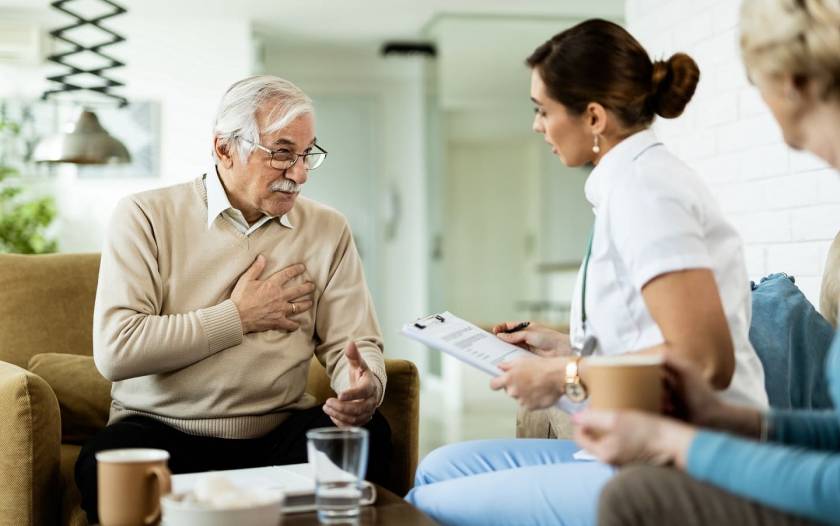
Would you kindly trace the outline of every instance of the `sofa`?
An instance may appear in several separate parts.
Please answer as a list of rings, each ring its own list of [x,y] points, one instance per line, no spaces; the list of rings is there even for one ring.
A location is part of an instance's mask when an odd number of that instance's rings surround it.
[[[0,307],[0,478],[0,526],[87,525],[73,477],[74,464],[82,444],[106,424],[110,403],[110,382],[101,376],[95,367],[92,356],[92,316],[99,266],[99,254],[66,254],[33,256],[0,254],[0,287],[3,297]],[[389,380],[385,399],[380,409],[390,425],[393,435],[393,453],[391,459],[389,489],[401,495],[411,487],[418,458],[419,378],[416,367],[406,360],[385,360]],[[309,372],[308,391],[321,400],[333,395],[323,367],[313,358]]]

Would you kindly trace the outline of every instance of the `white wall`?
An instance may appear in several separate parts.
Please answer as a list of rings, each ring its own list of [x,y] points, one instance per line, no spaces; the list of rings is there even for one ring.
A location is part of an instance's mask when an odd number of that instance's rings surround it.
[[[76,179],[73,166],[59,168],[59,176],[31,182],[38,192],[52,193],[57,197],[60,215],[56,227],[61,251],[96,251],[100,249],[107,223],[116,201],[124,195],[146,189],[178,183],[198,176],[205,170],[209,159],[212,119],[221,96],[230,84],[251,73],[251,27],[247,19],[207,18],[195,13],[178,13],[174,8],[172,12],[130,12],[108,21],[107,25],[126,37],[126,43],[108,48],[107,52],[124,61],[127,66],[113,71],[113,76],[124,81],[127,87],[116,90],[131,100],[149,100],[160,102],[160,134],[161,154],[160,177],[93,179]],[[0,97],[9,96],[38,98],[47,85],[45,75],[49,68],[41,65],[0,65]],[[45,9],[18,12],[19,18],[51,29],[66,20]]]
[[[425,117],[424,64],[421,58],[384,59],[379,57],[376,49],[364,47],[299,48],[282,41],[265,42],[264,68],[266,73],[278,75],[293,81],[313,97],[362,96],[373,99],[375,108],[377,165],[370,168],[378,173],[378,187],[373,200],[346,205],[360,207],[372,214],[379,234],[379,276],[368,276],[369,281],[377,280],[380,292],[377,311],[381,325],[388,357],[407,358],[417,364],[422,374],[426,371],[426,349],[398,334],[403,323],[425,314],[427,310],[428,228],[426,217]],[[395,191],[401,204],[396,234],[391,240],[385,237],[385,225],[388,206],[385,202],[389,191]],[[332,117],[316,108],[316,120],[321,122]],[[346,208],[345,215],[353,215]]]
[[[700,172],[718,199],[723,209],[744,238],[749,275],[754,279],[771,272],[786,272],[796,276],[799,285],[813,303],[818,304],[819,288],[826,251],[840,224],[840,178],[821,162],[808,154],[793,152],[784,145],[779,129],[755,89],[747,82],[741,62],[737,42],[737,24],[740,2],[735,0],[626,0],[627,27],[654,57],[666,57],[676,51],[686,51],[699,63],[702,77],[696,95],[683,116],[674,121],[661,120],[655,125],[660,138],[675,152]]]

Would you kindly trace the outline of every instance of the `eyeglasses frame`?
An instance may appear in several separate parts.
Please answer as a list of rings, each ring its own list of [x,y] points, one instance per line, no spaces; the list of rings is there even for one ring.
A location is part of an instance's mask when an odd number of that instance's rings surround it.
[[[291,169],[301,157],[305,157],[314,153],[324,153],[324,158],[319,165],[313,168],[307,167],[305,162],[304,164],[304,169],[309,170],[314,170],[321,166],[326,159],[328,152],[320,146],[317,142],[313,143],[313,147],[318,149],[318,152],[299,153],[289,150],[286,148],[280,148],[276,150],[271,150],[270,148],[239,135],[234,136],[234,138],[239,139],[250,144],[258,149],[259,149],[270,155],[269,163],[273,162],[275,155],[281,150],[285,150],[289,151],[296,156],[288,167],[281,169],[286,170]]]

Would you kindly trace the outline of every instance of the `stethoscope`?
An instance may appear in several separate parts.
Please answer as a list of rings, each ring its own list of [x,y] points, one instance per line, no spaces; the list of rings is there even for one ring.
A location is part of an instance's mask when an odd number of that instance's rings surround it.
[[[584,341],[582,346],[578,351],[579,356],[589,356],[593,354],[598,345],[597,338],[587,330],[586,294],[588,271],[592,250],[593,239],[595,230],[593,224],[593,228],[589,238],[586,255],[584,260],[581,293],[581,329],[584,335]]]
[[[589,356],[594,353],[598,345],[598,340],[594,335],[590,334],[587,328],[586,299],[587,275],[592,252],[593,241],[595,232],[595,226],[594,224],[589,238],[586,255],[584,260],[581,293],[581,329],[584,335],[584,342],[580,349],[577,350],[580,356]],[[647,146],[633,157],[633,161],[636,161],[639,157],[652,148],[663,145],[661,142],[656,142]]]

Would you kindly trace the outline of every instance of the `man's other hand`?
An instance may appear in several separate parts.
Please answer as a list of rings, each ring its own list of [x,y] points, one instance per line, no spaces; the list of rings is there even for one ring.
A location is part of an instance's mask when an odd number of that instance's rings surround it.
[[[370,421],[376,409],[380,397],[378,380],[373,375],[359,352],[355,343],[351,341],[346,346],[344,352],[348,362],[348,370],[350,377],[350,387],[341,393],[337,397],[329,398],[323,406],[324,411],[338,427],[361,426]]]
[[[264,256],[258,255],[250,267],[240,276],[231,294],[231,299],[238,309],[244,333],[283,329],[290,332],[298,329],[300,324],[294,318],[313,307],[312,294],[315,284],[308,282],[290,286],[290,281],[303,273],[306,267],[302,264],[295,264],[274,273],[261,281],[260,277],[267,263]]]

